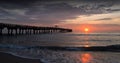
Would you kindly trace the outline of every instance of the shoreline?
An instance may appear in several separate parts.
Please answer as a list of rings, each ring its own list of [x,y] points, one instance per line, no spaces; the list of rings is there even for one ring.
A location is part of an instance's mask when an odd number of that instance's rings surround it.
[[[8,53],[0,52],[0,63],[43,63],[39,60],[41,59],[31,59],[18,57]]]
[[[99,51],[104,52],[120,52],[120,45],[111,45],[107,46],[101,46],[87,47],[64,47],[50,46],[35,46],[31,47],[33,46],[29,47],[25,47],[26,48],[29,49],[35,49],[33,48],[37,49],[35,48],[39,49],[43,50],[41,49],[46,50],[60,51],[91,51],[95,52]],[[40,59],[36,59],[24,58],[10,54],[11,53],[0,52],[0,63],[43,63]],[[21,49],[24,49],[24,47],[23,48]],[[7,48],[9,48],[8,46]]]

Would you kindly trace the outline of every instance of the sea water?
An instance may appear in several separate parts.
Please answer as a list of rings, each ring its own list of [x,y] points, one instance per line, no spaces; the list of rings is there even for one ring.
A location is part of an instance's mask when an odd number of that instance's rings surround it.
[[[6,35],[0,36],[0,44],[8,44],[23,45],[29,45],[33,46],[33,45],[37,46],[35,45],[44,46],[42,45],[47,46],[77,46],[75,47],[84,46],[102,46],[111,45],[120,44],[120,33],[87,33],[89,34],[83,33],[58,33],[54,34],[47,34],[31,35],[16,35],[8,36]]]
[[[36,58],[41,60],[44,63],[120,63],[119,57],[120,59],[120,53],[118,52],[105,52],[101,51],[97,52],[93,51],[67,51],[53,50],[37,48],[34,46],[51,46],[68,47],[85,47],[100,46],[117,45],[119,45],[120,43],[120,33],[86,33],[57,33],[53,34],[48,34],[30,35],[10,35],[12,36],[4,35],[0,36],[0,51],[1,51],[13,54],[14,55],[22,57],[36,59]],[[26,48],[29,47],[32,46],[32,48]]]

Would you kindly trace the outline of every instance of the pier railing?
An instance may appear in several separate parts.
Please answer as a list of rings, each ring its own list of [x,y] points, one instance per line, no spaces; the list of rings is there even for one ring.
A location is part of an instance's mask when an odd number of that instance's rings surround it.
[[[72,29],[61,28],[55,27],[48,27],[34,26],[24,25],[14,24],[0,23],[0,34],[3,34],[3,31],[6,27],[7,31],[7,34],[35,34],[48,33],[54,33],[59,32],[57,33],[62,32],[72,32]]]

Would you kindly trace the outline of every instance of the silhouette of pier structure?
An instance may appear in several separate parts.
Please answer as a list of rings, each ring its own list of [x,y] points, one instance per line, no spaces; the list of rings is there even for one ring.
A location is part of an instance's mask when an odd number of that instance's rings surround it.
[[[3,34],[3,31],[6,27],[7,31],[7,34],[11,34],[9,35],[16,34],[35,34],[48,33],[57,33],[68,32],[72,32],[72,29],[61,28],[57,27],[46,27],[36,26],[22,25],[14,24],[0,23],[0,34]]]

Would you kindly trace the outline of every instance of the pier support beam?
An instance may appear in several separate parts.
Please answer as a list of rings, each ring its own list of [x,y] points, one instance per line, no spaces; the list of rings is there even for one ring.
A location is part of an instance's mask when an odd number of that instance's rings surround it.
[[[25,34],[28,34],[28,30],[26,28],[25,30]]]
[[[8,27],[7,31],[8,29],[8,35],[10,35],[10,29]]]
[[[19,34],[23,34],[21,32],[21,29],[19,29]]]
[[[33,30],[33,34],[35,34],[35,30]]]
[[[0,28],[0,35],[2,35],[2,28]]]
[[[10,32],[11,36],[13,33],[13,29],[9,29],[12,31],[10,31],[11,33]]]
[[[16,28],[15,30],[15,34],[18,34],[18,30]]]
[[[21,32],[21,34],[24,34],[24,29],[22,29]]]
[[[32,34],[33,33],[32,29],[29,29],[28,32],[28,34]]]

